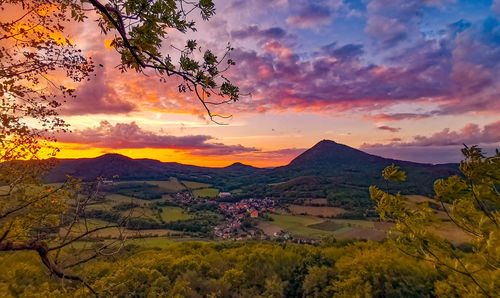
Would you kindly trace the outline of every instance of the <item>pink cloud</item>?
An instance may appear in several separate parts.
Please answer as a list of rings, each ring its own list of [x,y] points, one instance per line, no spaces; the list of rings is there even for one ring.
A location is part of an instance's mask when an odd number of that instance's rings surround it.
[[[380,130],[385,130],[393,133],[397,132],[401,130],[401,128],[392,127],[385,125],[384,126],[380,126],[376,128]]]
[[[113,125],[106,121],[101,121],[99,126],[76,131],[72,133],[58,135],[58,141],[66,143],[74,143],[81,144],[85,147],[121,149],[142,148],[149,148],[189,150],[191,154],[204,155],[230,155],[248,152],[260,151],[255,148],[245,147],[241,145],[225,145],[221,143],[211,142],[215,138],[205,135],[198,135],[180,136],[162,135],[149,131],[144,130],[138,126],[135,122],[127,123],[118,123]]]
[[[60,114],[65,115],[76,115],[99,114],[121,114],[128,113],[137,109],[137,106],[133,103],[126,100],[119,96],[114,87],[111,83],[112,79],[105,73],[103,69],[99,67],[88,81],[79,86],[76,93],[77,97],[68,101],[66,104],[62,105]]]
[[[443,146],[460,145],[465,144],[469,145],[486,144],[494,144],[500,142],[500,120],[499,120],[486,125],[481,129],[478,125],[471,123],[467,124],[460,131],[453,131],[448,128],[446,128],[429,136],[422,136],[420,135],[414,136],[413,141],[409,142],[392,142],[388,144],[363,144],[361,148],[399,147],[410,147]]]

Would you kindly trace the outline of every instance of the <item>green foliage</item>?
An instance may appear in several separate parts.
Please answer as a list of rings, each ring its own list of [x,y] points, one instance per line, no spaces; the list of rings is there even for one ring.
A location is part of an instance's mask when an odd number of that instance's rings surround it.
[[[436,285],[448,276],[435,270],[431,264],[407,257],[389,244],[327,241],[318,246],[283,243],[243,242],[178,242],[166,241],[158,250],[149,246],[142,248],[139,240],[113,259],[99,258],[79,267],[77,271],[88,278],[90,284],[101,296],[124,297],[186,297],[392,297],[429,297],[436,293]],[[11,253],[0,255],[0,290],[11,296],[28,296],[36,293],[42,296],[84,296],[89,294],[80,284],[47,279],[43,268],[30,253]]]
[[[419,263],[399,253],[394,253],[390,246],[382,246],[384,247],[365,248],[361,249],[355,248],[348,252],[347,256],[340,259],[335,265],[337,276],[337,281],[333,285],[338,296],[347,297],[432,297],[432,292],[434,288],[434,282],[438,277],[437,271],[432,270],[431,264]]]
[[[401,171],[399,166],[395,166],[394,164],[390,164],[392,165],[387,167],[382,171],[382,175],[385,180],[394,182],[397,181],[404,181],[406,180],[406,176],[405,172]]]
[[[497,189],[500,184],[500,155],[498,151],[493,157],[485,157],[479,148],[466,146],[462,151],[465,158],[459,165],[463,176],[453,176],[447,179],[437,180],[434,185],[435,193],[435,204],[439,204],[453,224],[469,236],[471,248],[466,250],[456,246],[436,235],[435,231],[442,221],[428,204],[419,204],[413,208],[409,208],[405,197],[399,194],[393,195],[385,192],[374,186],[370,187],[371,198],[377,203],[376,209],[380,212],[381,219],[389,219],[396,223],[394,230],[397,232],[395,240],[396,245],[408,255],[431,262],[438,268],[448,274],[448,278],[440,281],[437,285],[437,294],[445,296],[494,297],[500,290],[500,194]]]
[[[161,199],[167,192],[163,190],[157,185],[152,185],[148,183],[144,182],[142,183],[124,183],[116,184],[110,191],[114,193],[122,195],[136,198],[144,200],[150,200]]]

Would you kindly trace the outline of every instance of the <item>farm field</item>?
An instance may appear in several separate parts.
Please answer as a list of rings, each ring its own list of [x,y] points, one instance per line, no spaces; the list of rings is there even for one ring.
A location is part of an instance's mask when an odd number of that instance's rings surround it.
[[[328,200],[324,198],[306,198],[308,199],[304,199],[304,201],[303,205],[310,205],[327,206],[328,204]]]
[[[296,236],[300,236],[306,238],[312,238],[316,239],[322,236],[326,235],[333,234],[333,231],[328,231],[312,228],[309,226],[320,223],[324,220],[316,217],[297,215],[291,215],[274,214],[270,215],[273,220],[270,224],[276,226],[281,229],[289,232]]]
[[[288,206],[288,207],[291,213],[294,214],[306,215],[319,216],[328,217],[335,216],[340,214],[345,213],[345,210],[341,208],[324,206],[313,206],[293,205]]]
[[[167,192],[172,193],[180,192],[186,190],[186,189],[176,178],[172,177],[168,180],[164,181],[143,181],[145,182],[152,185],[156,185]]]
[[[219,192],[219,190],[214,188],[204,188],[200,189],[197,189],[192,191],[194,197],[197,198],[215,198],[218,196]]]
[[[196,242],[200,241],[205,242],[210,242],[211,240],[203,238],[190,237],[186,237],[182,236],[183,237],[149,237],[132,239],[126,242],[132,244],[138,245],[142,247],[149,247],[162,248],[167,247],[175,243],[180,242]]]
[[[448,216],[440,204],[440,203],[430,198],[424,196],[416,195],[407,195],[408,201],[407,200],[408,205],[410,208],[414,208],[418,205],[424,203],[428,203],[431,208],[433,208],[437,217],[444,220],[449,220]],[[449,211],[452,207],[451,205],[447,203],[446,203],[442,203]]]
[[[182,181],[183,184],[189,188],[193,190],[195,189],[208,188],[212,185],[198,182],[186,181]]]
[[[372,240],[380,240],[385,237],[386,232],[390,226],[388,225],[377,225],[377,222],[365,220],[333,219],[325,220],[321,218],[312,216],[275,214],[271,215],[274,221],[268,223],[271,226],[277,226],[273,228],[265,227],[264,231],[271,231],[275,232],[276,227],[289,232],[296,236],[313,239],[317,239],[323,236],[332,235],[340,239],[354,238]]]
[[[108,200],[113,204],[133,203],[140,205],[143,205],[148,203],[149,201],[148,200],[144,200],[128,196],[117,194],[108,194],[107,193],[106,198]],[[157,200],[150,200],[153,201],[159,201],[164,199],[159,199]]]
[[[178,207],[162,207],[162,211],[160,214],[163,221],[167,222],[171,222],[181,220],[186,220],[191,218],[193,217],[186,213],[185,212],[182,208]]]
[[[385,222],[366,220],[342,219],[325,219],[317,216],[305,215],[297,215],[283,213],[279,214],[271,214],[272,221],[260,222],[258,226],[266,235],[273,236],[275,232],[285,231],[290,233],[297,238],[318,239],[324,236],[332,235],[339,239],[360,239],[378,241],[386,237],[389,230],[394,224],[389,222]],[[455,244],[459,244],[469,241],[470,237],[464,232],[459,229],[451,222],[445,222],[436,228],[436,233],[440,236]]]

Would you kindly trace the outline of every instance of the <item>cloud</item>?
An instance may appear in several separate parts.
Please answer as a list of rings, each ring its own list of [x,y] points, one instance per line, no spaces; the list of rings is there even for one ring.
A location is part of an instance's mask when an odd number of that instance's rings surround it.
[[[311,1],[299,0],[297,1],[291,1],[289,6],[290,14],[286,19],[286,23],[292,27],[303,28],[314,28],[330,24],[335,17],[342,14],[347,14],[351,13],[354,14],[356,13],[348,7],[348,5],[341,0],[321,0]]]
[[[254,163],[255,162],[266,164],[272,164],[277,166],[281,166],[287,164],[292,160],[307,150],[309,148],[288,148],[284,149],[263,151],[255,151],[242,154],[237,157],[240,158],[246,162]]]
[[[498,14],[500,14],[500,0],[494,0],[492,4],[491,9],[492,11]]]
[[[389,131],[393,133],[397,132],[401,130],[401,128],[397,128],[384,125],[385,126],[381,126],[377,127],[377,129],[382,130],[384,130]]]
[[[301,28],[310,28],[330,23],[333,17],[332,14],[328,8],[314,5],[310,5],[301,11],[297,15],[293,15],[287,18],[286,21],[289,25]]]
[[[106,74],[102,67],[97,67],[96,71],[91,75],[90,80],[77,87],[76,92],[76,98],[68,100],[61,108],[60,113],[62,115],[77,115],[100,114],[120,114],[132,112],[137,109],[136,105],[133,103],[123,99],[116,91],[112,83],[114,79]]]
[[[236,50],[232,57],[239,62],[237,70],[232,77],[236,82],[250,82],[248,91],[252,93],[255,100],[247,104],[259,104],[267,110],[294,110],[316,112],[346,111],[358,108],[368,110],[378,108],[399,102],[410,101],[416,101],[425,98],[439,97],[445,95],[448,90],[439,87],[438,79],[429,71],[429,75],[420,76],[421,73],[429,70],[425,68],[416,73],[407,67],[388,67],[373,65],[364,65],[357,59],[352,59],[360,52],[359,47],[352,46],[329,49],[337,57],[320,55],[310,60],[300,59],[291,49],[284,46],[277,41],[273,41],[264,45],[264,55],[252,51]],[[349,48],[354,50],[353,54],[347,53]]]
[[[393,18],[389,18],[381,16],[375,16],[368,19],[367,26],[365,30],[366,32],[377,39],[383,46],[388,48],[396,45],[404,40],[408,37],[408,33],[409,29],[405,24]]]
[[[388,144],[363,144],[360,148],[402,147],[416,147],[439,146],[447,146],[467,144],[467,145],[490,144],[500,143],[500,120],[486,125],[481,129],[477,124],[470,123],[466,125],[459,131],[452,131],[448,128],[446,128],[429,136],[422,136],[420,135],[414,136],[413,141],[409,142],[392,142]]]
[[[408,0],[371,0],[367,6],[367,14],[368,18],[366,23],[365,32],[374,38],[378,46],[383,49],[391,48],[400,45],[405,42],[423,40],[423,35],[420,28],[426,8],[431,7],[445,7],[444,5],[448,3],[455,2],[455,0],[424,0],[420,1]]]
[[[399,138],[390,139],[388,144],[363,144],[360,149],[369,153],[389,158],[427,163],[456,163],[463,159],[460,149],[463,148],[463,143],[469,146],[474,145],[480,145],[486,155],[492,155],[500,146],[500,120],[486,125],[482,128],[475,124],[471,123],[467,124],[461,129],[457,131],[452,131],[447,128],[428,136],[415,136],[411,142],[404,142]]]
[[[420,113],[422,114],[414,113],[393,113],[389,114],[385,113],[379,113],[374,115],[366,116],[365,119],[374,120],[372,121],[379,122],[384,122],[397,121],[406,120],[410,119],[417,120],[428,118],[438,113],[436,112],[430,112],[428,113]]]
[[[304,57],[276,39],[262,46],[262,52],[236,49],[232,56],[238,63],[231,78],[245,90],[252,93],[252,100],[242,101],[235,106],[236,112],[299,111],[318,113],[336,113],[350,111],[365,113],[364,117],[380,121],[396,121],[408,119],[422,119],[439,115],[456,115],[473,112],[495,113],[500,111],[500,86],[497,81],[500,76],[500,23],[495,20],[487,20],[470,25],[454,23],[453,28],[442,34],[441,39],[427,39],[417,40],[413,45],[398,49],[392,49],[385,62],[376,64],[368,62],[369,55],[362,44],[348,44],[340,45],[335,42],[319,47],[312,56]],[[412,111],[395,113],[382,112],[388,107],[402,103],[431,106],[433,111],[416,113]],[[368,111],[376,116],[368,116]]]
[[[99,126],[76,131],[68,134],[60,134],[57,138],[59,142],[80,144],[84,147],[120,149],[145,148],[172,149],[185,150],[189,150],[191,154],[200,155],[229,155],[258,151],[258,149],[239,145],[225,145],[221,143],[211,142],[215,138],[205,135],[200,135],[180,136],[162,135],[149,131],[144,130],[138,126],[135,122],[127,123],[117,123],[113,125],[106,121],[101,121]]]
[[[390,142],[397,142],[402,141],[402,139],[400,138],[395,137],[397,138],[391,138],[387,140]]]
[[[417,146],[416,147],[409,146],[405,147],[366,147],[361,149],[368,153],[386,158],[409,161],[424,163],[440,164],[441,163],[457,163],[464,158],[460,150],[464,146],[429,146],[425,147]],[[488,153],[494,152],[494,148],[485,148]]]
[[[239,13],[242,10],[240,9],[256,8],[256,7],[260,8],[267,7],[265,8],[272,7],[281,7],[287,5],[288,5],[288,0],[235,0],[237,1],[233,1],[229,8]]]
[[[456,21],[436,29],[436,35],[423,35],[420,22],[427,6],[443,6],[451,1],[371,0],[364,12],[364,4],[355,5],[363,14],[364,20],[359,20],[359,36],[353,36],[352,43],[329,39],[331,35],[322,35],[321,43],[310,33],[286,26],[285,19],[294,16],[306,16],[308,12],[321,11],[328,12],[330,18],[347,18],[347,1],[320,1],[250,0],[230,2],[229,7],[239,6],[247,12],[252,25],[242,26],[236,10],[226,9],[206,25],[209,29],[206,37],[198,38],[200,45],[218,48],[219,58],[226,44],[219,40],[238,39],[231,57],[238,64],[226,74],[245,94],[235,105],[213,107],[214,111],[223,114],[303,112],[328,114],[347,113],[378,121],[418,120],[438,115],[458,115],[466,113],[498,113],[500,109],[500,83],[500,23],[494,18]],[[90,113],[125,113],[133,111],[164,113],[192,113],[202,116],[205,112],[192,93],[178,94],[178,81],[170,77],[168,82],[159,84],[155,75],[147,77],[131,74],[108,73],[100,75],[79,91],[85,95],[74,101],[83,104],[65,109],[67,114]],[[404,103],[413,106],[426,105],[425,111],[432,107],[432,112],[419,112],[397,109],[398,113],[389,113],[387,108]],[[377,27],[366,27],[370,22],[383,28],[371,33],[378,36],[375,45],[366,41],[365,31],[369,32]],[[237,45],[255,41],[256,46],[250,49]],[[275,15],[277,22],[261,21]],[[393,48],[379,50],[384,43]],[[309,42],[306,50],[301,46],[303,41]],[[117,55],[109,50],[110,55]]]
[[[237,30],[233,30],[231,33],[231,37],[237,39],[242,39],[253,38],[259,40],[277,40],[287,37],[287,32],[282,28],[278,27],[274,27],[263,29],[258,25],[250,25]]]
[[[335,42],[328,45],[321,47],[320,51],[318,55],[324,54],[325,55],[343,60],[355,59],[359,57],[364,54],[363,45],[361,44],[348,44],[341,46],[337,46],[337,42]]]

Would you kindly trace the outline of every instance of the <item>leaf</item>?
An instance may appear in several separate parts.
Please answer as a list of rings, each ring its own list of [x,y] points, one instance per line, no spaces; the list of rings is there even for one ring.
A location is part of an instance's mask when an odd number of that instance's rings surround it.
[[[399,171],[400,167],[393,164],[391,164],[391,166],[386,167],[382,172],[382,174],[383,178],[387,181],[394,181],[392,182],[399,181],[404,181],[406,180],[406,176],[404,171]]]

